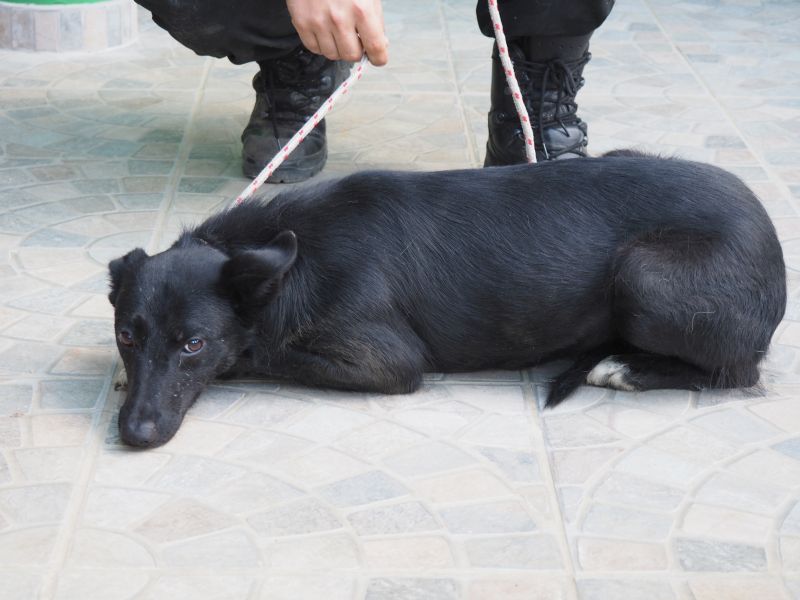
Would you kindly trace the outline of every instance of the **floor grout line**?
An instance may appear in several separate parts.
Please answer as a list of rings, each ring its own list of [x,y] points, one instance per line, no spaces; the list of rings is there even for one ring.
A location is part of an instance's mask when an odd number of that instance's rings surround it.
[[[565,561],[565,571],[570,581],[573,597],[578,598],[577,582],[576,578],[577,572],[569,542],[569,536],[566,530],[566,523],[559,499],[555,479],[554,467],[551,460],[546,439],[546,426],[538,400],[539,393],[537,389],[538,384],[530,379],[529,370],[523,373],[528,384],[524,387],[524,392],[533,412],[532,421],[538,425],[538,435],[530,437],[536,438],[532,445],[541,455],[544,462],[541,469],[545,486],[547,488],[553,514],[552,520],[557,525],[559,546]]]
[[[104,441],[106,428],[102,425],[107,421],[105,409],[112,388],[113,376],[109,376],[104,385],[98,397],[102,399],[94,411],[89,432],[90,439],[84,446],[86,453],[86,458],[82,463],[82,467],[74,482],[69,482],[73,487],[64,517],[59,529],[59,533],[51,554],[52,558],[52,567],[48,569],[45,575],[40,596],[41,600],[47,600],[55,596],[56,586],[58,577],[66,562],[68,551],[74,540],[74,536],[82,510],[87,498],[89,485],[93,474],[97,458]]]
[[[464,134],[466,138],[467,146],[473,166],[480,166],[480,156],[474,142],[470,122],[461,94],[458,83],[457,74],[453,57],[449,28],[442,4],[441,0],[437,0],[437,7],[440,24],[443,31],[449,73],[453,85],[460,118]]]
[[[113,415],[106,410],[113,387],[114,375],[121,364],[119,357],[115,355],[113,359],[113,367],[98,397],[102,399],[93,411],[92,423],[89,430],[90,440],[85,446],[87,455],[75,480],[63,521],[59,528],[59,533],[52,552],[52,567],[46,571],[40,595],[41,600],[48,600],[55,596],[58,578],[65,565],[68,552],[75,538],[75,533],[79,525],[79,520],[88,497],[89,487],[96,464],[103,447],[108,426]],[[166,220],[175,198],[181,176],[191,148],[190,138],[194,121],[205,91],[205,86],[210,68],[210,60],[206,58],[206,62],[203,72],[187,122],[185,133],[181,142],[169,186],[172,190],[159,207],[148,248],[154,249],[159,242]]]
[[[184,175],[186,166],[191,150],[194,133],[193,126],[196,120],[201,105],[206,93],[206,87],[214,59],[206,58],[203,70],[194,101],[191,108],[187,119],[185,132],[178,149],[178,154],[175,160],[175,166],[170,176],[167,189],[170,190],[158,210],[158,214],[148,246],[148,250],[155,253],[162,241],[166,224],[170,213],[173,208],[178,192],[181,179]]]

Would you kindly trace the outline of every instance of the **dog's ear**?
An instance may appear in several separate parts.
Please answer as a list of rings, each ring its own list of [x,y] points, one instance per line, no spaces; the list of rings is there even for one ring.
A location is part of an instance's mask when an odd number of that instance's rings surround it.
[[[110,262],[109,267],[110,291],[108,296],[110,303],[114,306],[116,302],[124,276],[132,270],[138,267],[148,256],[142,248],[136,248],[125,255]]]
[[[262,304],[270,299],[278,289],[283,278],[296,261],[298,245],[296,235],[291,231],[287,230],[280,233],[264,247],[257,250],[244,251],[233,255],[222,267],[220,286],[224,293],[233,295],[237,302],[248,304]]]

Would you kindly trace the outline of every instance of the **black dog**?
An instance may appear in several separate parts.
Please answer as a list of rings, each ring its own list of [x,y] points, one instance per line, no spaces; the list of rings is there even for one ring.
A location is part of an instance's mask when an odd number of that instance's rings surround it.
[[[628,390],[752,387],[759,379],[758,367],[785,309],[785,267],[774,228],[758,200],[738,178],[713,166],[622,151],[598,158],[498,168],[428,173],[367,172],[281,194],[268,204],[254,201],[214,216],[184,235],[168,250],[152,257],[139,248],[110,263],[111,301],[115,308],[117,340],[128,376],[128,395],[119,415],[122,440],[136,446],[156,446],[172,438],[193,401],[213,378],[247,375],[291,379],[303,384],[385,393],[414,392],[424,371],[466,371],[490,368],[518,369],[559,357],[573,357],[577,362],[553,383],[547,403],[557,403],[583,383]]]

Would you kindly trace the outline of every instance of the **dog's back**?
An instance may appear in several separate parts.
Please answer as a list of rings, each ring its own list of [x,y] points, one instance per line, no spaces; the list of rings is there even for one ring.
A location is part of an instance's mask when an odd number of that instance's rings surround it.
[[[246,204],[207,222],[192,234],[229,247],[264,244],[281,230],[290,229],[298,235],[300,259],[297,268],[325,281],[309,311],[345,320],[398,311],[425,343],[427,367],[440,370],[468,370],[486,367],[521,367],[549,357],[586,352],[619,334],[620,323],[616,316],[621,300],[614,298],[621,263],[631,269],[631,249],[636,247],[643,277],[662,272],[664,291],[675,289],[678,295],[659,310],[675,311],[677,303],[692,307],[692,296],[714,294],[717,302],[729,302],[765,312],[764,330],[774,329],[784,310],[785,287],[782,255],[772,224],[757,199],[737,177],[716,167],[687,161],[637,156],[608,156],[569,164],[565,161],[534,166],[424,173],[368,172],[282,194],[268,204]],[[694,280],[695,290],[686,289],[681,273],[660,271],[673,258],[687,264],[705,260],[700,273],[713,289]],[[702,331],[705,311],[693,311],[696,331]],[[758,338],[759,351],[765,349],[763,335]],[[663,303],[666,298],[659,295],[648,300]],[[645,246],[656,253],[645,258]]]

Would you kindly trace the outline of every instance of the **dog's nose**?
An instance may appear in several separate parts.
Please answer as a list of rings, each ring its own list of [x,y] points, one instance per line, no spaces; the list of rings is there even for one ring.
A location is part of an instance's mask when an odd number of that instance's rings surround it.
[[[158,434],[155,422],[150,420],[145,420],[132,423],[127,421],[120,429],[121,438],[125,443],[133,446],[146,447],[151,445],[157,440]]]

